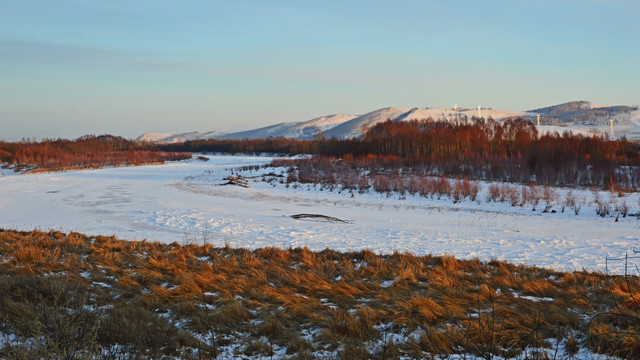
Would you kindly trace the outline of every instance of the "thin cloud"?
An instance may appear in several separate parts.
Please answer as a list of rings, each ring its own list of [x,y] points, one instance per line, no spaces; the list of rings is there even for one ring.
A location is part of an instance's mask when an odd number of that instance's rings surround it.
[[[185,67],[184,62],[163,58],[162,54],[139,53],[132,51],[127,51],[61,44],[5,39],[0,38],[0,62],[6,65],[27,66],[31,67],[35,65],[44,66],[66,66],[84,68],[101,68],[107,70],[132,71],[179,68]]]

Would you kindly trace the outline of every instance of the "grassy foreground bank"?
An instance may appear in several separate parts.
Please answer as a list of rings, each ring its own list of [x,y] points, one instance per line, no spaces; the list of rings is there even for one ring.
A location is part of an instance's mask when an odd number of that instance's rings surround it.
[[[419,256],[405,254],[378,255],[370,251],[344,253],[328,250],[262,248],[251,250],[222,247],[125,241],[110,237],[57,232],[0,230],[0,358],[18,359],[45,358],[86,359],[175,358],[194,359],[229,358],[279,358],[422,359],[456,357],[509,358],[582,358],[598,353],[628,358],[640,357],[640,281],[630,276],[611,277],[590,273],[566,273],[498,261],[460,260],[451,257]]]

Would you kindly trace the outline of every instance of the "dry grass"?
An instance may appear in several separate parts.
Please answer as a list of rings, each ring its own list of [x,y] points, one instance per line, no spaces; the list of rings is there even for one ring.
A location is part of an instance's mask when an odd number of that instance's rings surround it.
[[[291,358],[333,357],[386,358],[401,356],[421,358],[452,354],[481,356],[534,357],[559,350],[567,358],[583,347],[601,353],[631,358],[640,354],[640,283],[637,278],[614,277],[585,273],[563,273],[497,261],[459,260],[452,257],[418,256],[406,254],[377,255],[370,251],[343,253],[330,250],[315,252],[305,248],[289,249],[266,248],[254,250],[145,242],[129,242],[102,236],[86,236],[78,233],[0,231],[0,336],[13,338],[0,347],[0,358],[22,353],[38,358],[48,351],[60,357],[75,351],[87,358],[159,357],[214,358],[221,355],[258,357],[284,353]],[[41,347],[35,339],[47,339]],[[68,334],[63,339],[57,333]]]

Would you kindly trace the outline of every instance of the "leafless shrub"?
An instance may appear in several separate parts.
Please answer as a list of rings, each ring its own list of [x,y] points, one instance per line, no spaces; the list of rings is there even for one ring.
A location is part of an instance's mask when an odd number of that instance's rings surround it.
[[[500,185],[496,183],[493,183],[489,185],[488,190],[488,194],[487,201],[491,201],[496,202],[500,201],[501,193]]]
[[[453,200],[454,204],[458,202],[464,197],[463,192],[463,180],[461,179],[456,179],[455,181],[454,179],[454,184],[452,189],[451,192],[451,196]]]
[[[528,187],[524,185],[521,187],[520,194],[521,192],[521,201],[520,205],[521,207],[530,202],[531,200],[531,195]]]
[[[513,185],[503,185],[503,190],[505,194],[505,198],[507,198],[512,206],[517,206],[521,201],[521,194],[517,186]]]
[[[478,193],[479,193],[481,188],[479,182],[475,181],[469,181],[467,178],[463,179],[463,194],[471,200],[476,201]]]
[[[594,192],[594,199],[593,201],[597,215],[604,217],[610,214],[612,210],[609,202],[604,199],[601,198],[599,193],[596,189]]]
[[[399,195],[404,195],[406,191],[406,183],[405,185],[404,177],[398,174],[394,174],[396,175],[391,176],[392,191],[401,194]]]
[[[572,191],[568,191],[565,196],[562,209],[564,213],[564,209],[567,208],[575,209],[577,202],[576,198]],[[576,211],[579,212],[579,211],[580,210]]]
[[[471,181],[465,178],[454,180],[453,185],[451,192],[451,195],[454,201],[457,202],[463,199],[468,197],[470,200],[475,201],[480,190],[480,186],[477,181]]]
[[[542,198],[545,203],[545,208],[543,212],[548,212],[550,211],[552,206],[555,202],[557,197],[557,192],[552,188],[548,186],[543,186]]]
[[[625,216],[626,217],[629,211],[629,208],[627,204],[625,199],[622,199],[616,206],[616,211],[619,217],[619,215],[622,215],[624,219]]]
[[[385,193],[389,196],[391,192],[391,186],[390,181],[388,177],[384,175],[378,175],[374,177],[373,186],[373,188],[376,192]]]
[[[420,195],[424,197],[429,197],[433,198],[436,194],[437,193],[438,183],[437,179],[428,177],[426,177],[422,179]]]
[[[532,206],[533,211],[535,211],[537,206],[541,200],[542,196],[539,189],[535,184],[531,184],[528,189],[528,200],[529,202]]]
[[[350,173],[349,173],[342,177],[339,181],[344,189],[349,190],[355,190],[357,187],[357,178]]]
[[[368,177],[363,175],[364,176],[359,176],[357,181],[358,187],[359,192],[362,193],[366,192],[370,187],[371,186]]]
[[[448,179],[442,176],[438,178],[437,185],[437,191],[438,197],[442,196],[446,196],[450,195],[452,190],[452,186]]]
[[[408,191],[411,195],[415,195],[416,193],[420,193],[421,186],[421,182],[419,177],[412,174],[409,178],[407,189]]]
[[[286,182],[288,184],[299,181],[298,180],[298,177],[295,171],[290,171],[287,177]]]

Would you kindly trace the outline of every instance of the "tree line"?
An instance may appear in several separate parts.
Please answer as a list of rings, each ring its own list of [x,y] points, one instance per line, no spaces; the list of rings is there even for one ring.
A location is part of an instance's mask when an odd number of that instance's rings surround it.
[[[326,139],[321,137],[309,141],[281,138],[235,140],[199,140],[176,144],[159,145],[159,148],[168,151],[214,152],[229,153],[261,153],[310,154],[344,159],[363,168],[379,166],[396,168],[409,167],[420,170],[425,174],[559,186],[568,185],[593,186],[632,190],[640,189],[640,146],[624,139],[615,141],[603,137],[587,136],[568,132],[539,134],[535,126],[530,121],[519,118],[506,120],[501,122],[475,118],[471,120],[450,121],[418,120],[398,122],[386,121],[369,128],[361,139]]]
[[[55,170],[60,169],[128,165],[136,165],[191,158],[189,153],[164,152],[155,147],[142,144],[120,137],[108,135],[87,135],[74,140],[58,139],[45,139],[39,142],[35,141],[25,140],[18,142],[0,142],[0,163],[17,169],[21,168],[32,169]]]

